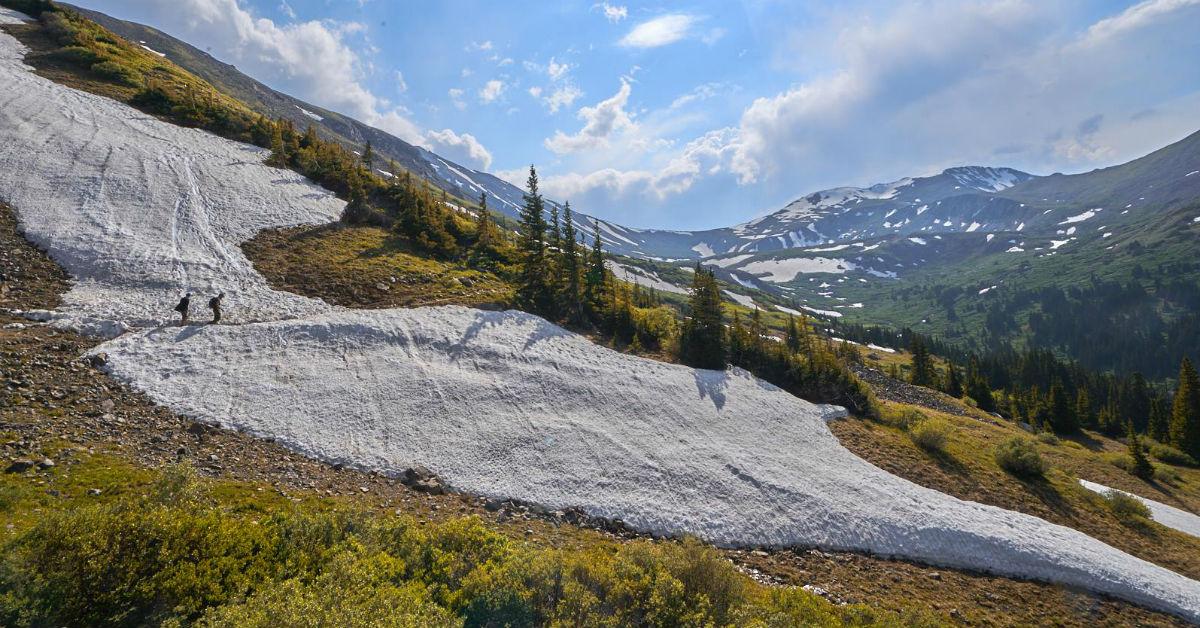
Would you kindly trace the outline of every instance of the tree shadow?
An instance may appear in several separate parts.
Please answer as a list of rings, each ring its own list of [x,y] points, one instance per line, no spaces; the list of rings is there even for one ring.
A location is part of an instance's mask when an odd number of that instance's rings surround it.
[[[1102,451],[1104,448],[1102,442],[1081,431],[1070,435],[1060,436],[1061,439],[1077,443],[1090,451]]]
[[[700,397],[711,399],[715,407],[719,410],[723,409],[726,402],[725,391],[728,385],[728,372],[703,369],[693,369],[693,375]]]

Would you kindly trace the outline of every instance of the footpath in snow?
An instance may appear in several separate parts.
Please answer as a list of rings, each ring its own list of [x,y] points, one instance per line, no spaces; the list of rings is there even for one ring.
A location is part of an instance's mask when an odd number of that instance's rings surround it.
[[[272,436],[314,456],[394,473],[422,463],[460,490],[482,495],[523,499],[553,508],[579,506],[591,515],[622,519],[640,531],[696,534],[715,543],[730,545],[810,546],[859,551],[1075,585],[1200,621],[1200,584],[1071,530],[1027,515],[953,498],[886,473],[843,449],[824,423],[837,409],[809,404],[740,371],[703,371],[618,354],[529,314],[450,307],[354,312],[270,289],[237,246],[262,228],[332,220],[343,204],[289,172],[262,166],[264,151],[162,123],[111,100],[70,90],[34,75],[22,64],[20,43],[0,33],[0,196],[16,207],[25,232],[77,279],[62,308],[51,316],[55,324],[120,336],[96,349],[110,355],[111,373],[165,405],[195,418]],[[160,326],[184,288],[226,291],[229,326]]]

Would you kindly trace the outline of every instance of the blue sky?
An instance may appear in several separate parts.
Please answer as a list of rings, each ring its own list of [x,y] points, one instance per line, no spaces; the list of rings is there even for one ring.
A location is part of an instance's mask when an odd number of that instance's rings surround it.
[[[468,165],[522,183],[527,165],[537,164],[546,193],[590,213],[631,226],[693,229],[733,224],[772,210],[810,191],[840,185],[865,185],[967,164],[1010,166],[1041,174],[1082,171],[1131,159],[1200,129],[1200,0],[1090,1],[956,0],[813,2],[762,0],[660,4],[612,3],[393,2],[381,0],[78,0],[84,6],[152,25],[199,46],[273,87],[327,108],[346,113]]]

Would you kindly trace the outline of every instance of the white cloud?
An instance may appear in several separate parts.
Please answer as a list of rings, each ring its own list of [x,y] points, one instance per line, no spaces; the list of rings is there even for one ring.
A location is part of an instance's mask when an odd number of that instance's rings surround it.
[[[458,134],[450,129],[444,129],[440,131],[429,131],[425,137],[427,145],[433,152],[457,162],[479,170],[485,170],[490,167],[493,159],[489,151],[479,143],[475,137],[468,133]]]
[[[562,107],[570,107],[578,98],[582,96],[582,90],[571,84],[567,84],[553,90],[550,95],[542,99],[544,105],[549,109],[550,113],[557,113]]]
[[[408,86],[401,71],[396,71],[395,75],[397,91],[402,93],[407,91]]]
[[[544,89],[539,86],[533,86],[528,89],[528,93],[535,98],[540,98]]]
[[[491,51],[494,47],[493,43],[489,40],[486,40],[482,42],[472,42],[465,47],[466,52],[485,51]]]
[[[1086,45],[1095,44],[1147,26],[1165,17],[1183,9],[1200,6],[1200,0],[1146,0],[1127,9],[1118,15],[1098,21],[1089,28],[1083,42]]]
[[[464,94],[464,90],[459,88],[451,88],[447,91],[453,105],[461,111],[466,109],[466,103],[463,98]]]
[[[683,39],[691,33],[693,27],[698,21],[698,17],[687,14],[668,14],[648,20],[637,25],[618,42],[621,46],[636,48],[652,48],[671,44]]]
[[[491,103],[495,101],[502,95],[506,88],[505,83],[500,80],[494,79],[486,82],[483,88],[480,89],[478,95],[481,102],[486,103]]]
[[[285,15],[292,20],[297,20],[297,15],[293,9],[286,0],[281,0],[279,7],[279,11]]]
[[[554,136],[543,141],[546,148],[558,154],[576,153],[583,150],[607,145],[610,137],[616,132],[633,127],[634,123],[625,108],[631,93],[631,85],[629,80],[623,78],[618,92],[611,97],[602,101],[591,107],[582,107],[576,116],[586,123],[578,133],[567,135],[557,130]]]
[[[565,77],[571,66],[566,63],[557,63],[554,57],[551,57],[546,69],[547,74],[552,81],[556,81]]]
[[[628,17],[628,10],[626,6],[618,5],[611,5],[606,2],[602,2],[599,6],[601,9],[605,18],[611,22],[616,23],[621,21]]]

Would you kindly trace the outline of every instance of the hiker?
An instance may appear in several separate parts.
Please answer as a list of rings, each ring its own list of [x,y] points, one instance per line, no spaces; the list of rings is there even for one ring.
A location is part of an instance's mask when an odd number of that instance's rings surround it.
[[[182,318],[180,324],[182,326],[188,324],[190,301],[191,293],[187,292],[181,299],[174,309],[174,311],[179,312]]]
[[[222,292],[209,300],[208,307],[213,311],[213,318],[210,324],[216,324],[220,322],[221,318],[221,303],[224,297],[224,293]]]

